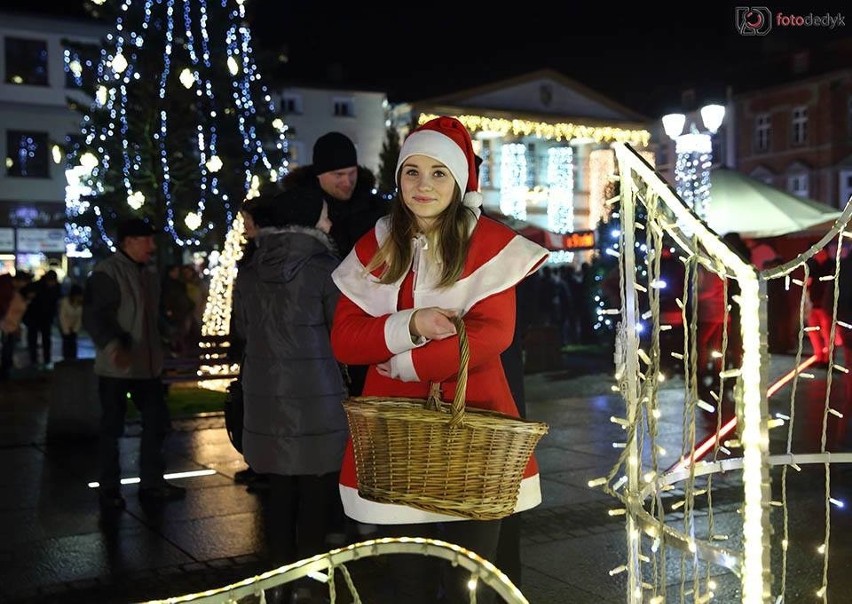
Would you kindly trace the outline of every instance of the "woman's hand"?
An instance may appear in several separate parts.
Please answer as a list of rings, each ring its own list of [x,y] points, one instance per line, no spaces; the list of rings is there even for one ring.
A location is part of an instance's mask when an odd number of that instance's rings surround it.
[[[376,365],[377,372],[382,376],[388,378],[392,377],[391,374],[391,365],[390,360],[383,362]]]
[[[439,308],[440,307],[429,307],[417,310],[412,316],[409,325],[409,331],[413,337],[424,337],[431,340],[441,340],[456,334],[456,328],[452,320],[457,314],[455,310]]]

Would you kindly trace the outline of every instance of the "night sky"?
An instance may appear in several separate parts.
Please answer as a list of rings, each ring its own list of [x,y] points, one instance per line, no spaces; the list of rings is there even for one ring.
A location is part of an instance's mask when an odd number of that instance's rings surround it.
[[[741,37],[734,26],[736,3],[710,2],[672,7],[649,3],[616,3],[588,1],[544,2],[530,0],[515,3],[515,12],[502,12],[489,2],[469,8],[470,3],[399,3],[379,8],[360,1],[339,7],[314,0],[247,0],[249,18],[259,51],[287,55],[288,61],[275,75],[296,85],[326,81],[334,86],[385,90],[393,101],[418,100],[547,67],[553,68],[641,113],[654,116],[677,107],[682,89],[694,86],[717,90],[737,72],[740,77],[768,51],[780,51],[816,45],[841,36],[852,36],[852,22],[831,32],[825,28],[776,28],[765,37]],[[770,5],[773,14],[852,14],[842,3],[798,4],[791,7]],[[71,1],[58,9],[39,6],[39,13],[84,14],[80,3]],[[21,1],[0,0],[0,9],[27,6]]]

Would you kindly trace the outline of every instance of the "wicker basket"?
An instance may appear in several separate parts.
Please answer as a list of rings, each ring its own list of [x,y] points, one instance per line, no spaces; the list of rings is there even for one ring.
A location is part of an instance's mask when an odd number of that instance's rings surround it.
[[[536,445],[548,429],[547,424],[511,417],[500,413],[465,407],[469,352],[464,323],[459,318],[456,322],[460,345],[460,368],[454,400],[452,405],[440,402],[440,384],[433,384],[428,400],[384,397],[351,397],[344,402],[355,453],[359,495],[363,498],[382,503],[401,504],[424,510],[473,519],[486,520],[503,518],[514,511],[524,471]]]

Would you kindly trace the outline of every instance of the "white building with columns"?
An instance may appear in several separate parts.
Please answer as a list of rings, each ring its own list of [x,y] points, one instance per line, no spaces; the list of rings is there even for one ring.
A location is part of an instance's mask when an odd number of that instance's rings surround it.
[[[595,229],[604,211],[605,190],[615,166],[610,145],[614,142],[627,142],[640,151],[646,151],[650,143],[650,120],[553,70],[543,69],[517,77],[439,97],[396,105],[391,109],[393,121],[404,137],[412,124],[419,124],[441,114],[457,117],[471,131],[476,152],[483,160],[480,170],[480,185],[487,213],[517,220],[518,225],[532,233],[536,229],[546,232],[541,237],[556,250],[561,246],[551,234],[585,234]],[[644,154],[653,163],[652,153]]]

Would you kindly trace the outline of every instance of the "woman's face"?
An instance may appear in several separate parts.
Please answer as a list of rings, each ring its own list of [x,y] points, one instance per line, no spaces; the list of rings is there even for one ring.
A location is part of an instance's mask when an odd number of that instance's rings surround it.
[[[251,215],[246,211],[241,212],[243,218],[244,224],[244,236],[248,239],[252,239],[256,236],[257,232],[257,228],[255,223]]]
[[[401,168],[399,180],[402,199],[404,203],[415,216],[421,231],[428,231],[439,215],[449,206],[453,199],[456,187],[456,183],[449,169],[443,164],[432,158],[422,155],[414,155],[405,160]]]

